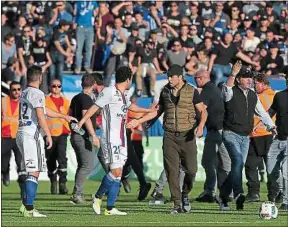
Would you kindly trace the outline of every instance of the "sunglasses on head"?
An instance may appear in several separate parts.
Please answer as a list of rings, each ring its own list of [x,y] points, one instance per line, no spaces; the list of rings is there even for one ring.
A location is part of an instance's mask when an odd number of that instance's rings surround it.
[[[52,88],[61,88],[63,86],[61,85],[52,85]]]
[[[11,90],[14,92],[15,91],[20,91],[22,89],[20,88],[15,88]]]

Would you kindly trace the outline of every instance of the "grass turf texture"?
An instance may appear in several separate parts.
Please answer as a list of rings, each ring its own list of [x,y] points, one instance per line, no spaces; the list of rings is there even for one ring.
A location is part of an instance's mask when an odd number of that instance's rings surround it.
[[[14,181],[7,187],[2,186],[2,226],[288,226],[288,213],[280,211],[276,220],[261,220],[258,216],[258,210],[260,206],[261,202],[255,203],[245,204],[244,211],[235,211],[235,203],[230,203],[230,211],[220,211],[217,203],[213,204],[192,202],[192,213],[187,214],[171,215],[169,214],[172,204],[170,203],[160,206],[148,206],[151,190],[146,200],[142,202],[136,201],[138,193],[138,182],[131,182],[132,190],[131,194],[126,194],[122,188],[116,204],[117,208],[122,211],[128,212],[128,216],[113,216],[95,215],[92,209],[91,202],[91,195],[94,194],[100,183],[95,181],[87,181],[85,185],[85,197],[88,203],[84,205],[74,205],[69,202],[70,195],[50,195],[50,182],[40,182],[36,203],[36,207],[39,211],[48,216],[47,218],[24,218],[18,213],[20,205],[19,192],[18,184]],[[192,200],[198,196],[202,190],[203,182],[196,182],[190,197]],[[265,189],[266,185],[262,183],[261,201],[265,201],[267,193]],[[70,193],[73,187],[73,182],[67,182]],[[102,204],[102,214],[106,204],[106,197]],[[167,187],[164,195],[168,195]]]

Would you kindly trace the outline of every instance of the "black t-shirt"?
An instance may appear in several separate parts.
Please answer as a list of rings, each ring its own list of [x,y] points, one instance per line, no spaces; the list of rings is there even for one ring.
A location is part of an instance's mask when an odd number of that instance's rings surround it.
[[[31,55],[32,47],[32,39],[28,38],[30,39],[26,39],[24,36],[19,42],[17,49],[18,47],[18,49],[21,48],[23,49],[23,56],[25,59],[25,61],[28,61],[29,56]]]
[[[70,107],[71,113],[71,115],[77,119],[79,121],[81,120],[83,116],[82,114],[82,110],[87,110],[94,104],[91,97],[88,95],[81,92],[72,98]],[[95,114],[91,117],[92,125],[93,123],[93,128],[96,129],[96,114]],[[89,134],[84,124],[83,127],[83,128],[85,131],[86,132],[84,136],[88,137],[89,135]]]
[[[32,55],[34,59],[34,64],[40,66],[42,66],[46,64],[48,60],[46,55],[48,51],[46,47],[43,46],[41,47],[38,46],[37,43],[33,43],[32,48],[32,52],[31,56]]]
[[[141,58],[141,63],[153,63],[153,60],[156,56],[157,58],[157,54],[156,50],[150,50],[146,51],[144,48],[140,48],[138,52],[138,56],[142,57]]]
[[[285,90],[277,93],[276,93],[274,97],[273,102],[270,108],[276,112],[276,123],[278,135],[278,139],[283,140],[287,140],[288,134],[288,89]]]
[[[200,96],[203,101],[204,105],[208,106],[207,107],[208,117],[206,123],[207,130],[212,130],[214,131],[219,130],[223,128],[223,124],[224,112],[225,111],[224,107],[223,98],[222,100],[220,89],[216,87],[213,83],[209,82],[207,82],[203,87],[203,89],[200,95]]]
[[[58,30],[57,30],[53,33],[51,47],[51,51],[50,51],[52,54],[52,51],[58,52],[60,55],[60,52],[59,52],[54,44],[55,41],[59,41],[59,42],[62,47],[62,48],[66,49],[66,45],[65,38],[67,34],[64,31],[63,33]]]
[[[217,56],[213,64],[226,65],[232,62],[232,60],[238,52],[236,45],[233,43],[232,42],[228,48],[226,48],[220,43],[221,44],[216,44],[213,50],[212,49],[212,54],[216,54]]]

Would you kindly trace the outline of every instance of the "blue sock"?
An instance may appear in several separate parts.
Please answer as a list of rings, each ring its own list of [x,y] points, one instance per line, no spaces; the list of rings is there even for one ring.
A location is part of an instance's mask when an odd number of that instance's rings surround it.
[[[95,195],[96,198],[102,198],[103,195],[108,191],[111,186],[112,185],[114,184],[114,180],[113,177],[114,177],[110,172],[106,174],[102,180],[101,184],[96,194]]]
[[[26,186],[25,181],[23,184],[22,182],[20,186],[21,188],[21,196],[23,205],[25,205],[26,201]]]
[[[109,210],[113,208],[119,192],[120,188],[120,184],[121,178],[114,178],[114,183],[113,183],[108,191],[107,202],[107,209],[109,209]]]
[[[26,180],[25,182],[26,200],[25,206],[29,206],[29,207],[33,206],[37,191],[38,187],[38,179],[35,177],[31,175],[29,175]]]

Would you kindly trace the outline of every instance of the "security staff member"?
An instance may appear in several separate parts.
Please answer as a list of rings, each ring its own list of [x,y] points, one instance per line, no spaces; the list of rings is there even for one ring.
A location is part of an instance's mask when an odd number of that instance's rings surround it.
[[[244,206],[245,197],[243,193],[242,178],[242,172],[248,152],[249,146],[249,135],[253,129],[253,119],[255,111],[263,123],[271,129],[275,129],[275,124],[264,109],[255,92],[250,89],[252,82],[252,77],[253,75],[249,67],[244,67],[239,61],[233,66],[232,73],[228,78],[222,89],[222,95],[224,102],[225,110],[223,128],[223,142],[229,154],[231,161],[231,171],[229,176],[220,189],[220,196],[223,200],[219,207],[223,210],[229,210],[227,199],[233,188],[234,198],[236,202],[236,210],[243,210]]]
[[[267,174],[268,180],[267,184],[269,189],[268,196],[269,201],[274,202],[276,196],[279,190],[279,186],[276,181],[279,176],[279,170],[282,169],[283,179],[284,183],[283,190],[283,201],[279,209],[282,210],[288,211],[288,75],[286,75],[286,89],[280,92],[276,93],[274,97],[273,102],[269,111],[270,116],[276,115],[277,137],[273,141],[270,147],[267,157]]]
[[[223,100],[221,96],[221,92],[210,80],[210,76],[208,71],[203,70],[199,70],[195,76],[195,80],[197,87],[201,89],[200,96],[206,108],[208,113],[208,117],[206,122],[207,134],[205,138],[204,148],[203,152],[202,161],[202,165],[205,170],[206,175],[206,179],[204,185],[204,191],[196,199],[196,201],[201,202],[214,202],[215,192],[215,188],[217,180],[219,187],[224,182],[230,171],[231,162],[222,140],[223,123],[224,113],[224,104]],[[218,156],[221,161],[218,163]],[[219,172],[218,169],[218,165],[219,163]]]
[[[197,149],[195,136],[199,137],[203,135],[203,130],[207,117],[207,112],[197,90],[186,82],[184,78],[183,68],[178,65],[172,65],[167,72],[169,84],[165,85],[160,95],[159,106],[158,112],[150,113],[137,120],[133,120],[127,124],[127,127],[133,128],[164,113],[163,127],[165,131],[163,142],[164,168],[166,172],[171,194],[171,199],[174,203],[174,206],[170,213],[175,214],[181,213],[182,211],[189,212],[191,207],[188,195],[192,188],[194,179],[197,171]],[[179,185],[179,175],[180,167],[179,162],[183,167],[185,174],[184,182],[182,190],[182,208],[181,205],[181,191]],[[196,108],[200,114],[200,122],[194,134],[193,127],[195,123]]]
[[[57,173],[59,176],[59,194],[67,194],[68,190],[66,186],[67,178],[67,160],[66,156],[67,144],[67,138],[70,133],[70,130],[68,122],[62,119],[58,118],[51,118],[47,117],[47,122],[53,141],[53,145],[50,149],[46,149],[46,154],[48,173],[48,177],[50,178],[51,186],[50,190],[52,194],[57,194]],[[46,107],[56,112],[67,116],[69,112],[70,102],[68,99],[61,95],[61,89],[62,85],[60,80],[56,79],[51,81],[50,90],[51,94],[45,97]],[[58,161],[58,167],[56,166]]]
[[[254,125],[253,130],[250,134],[250,142],[247,159],[245,165],[245,171],[247,182],[248,189],[248,193],[246,196],[246,202],[256,202],[260,201],[260,184],[258,175],[259,167],[262,163],[267,161],[267,154],[271,145],[273,137],[272,133],[267,131],[265,126],[260,120],[258,116],[254,115]],[[257,93],[261,103],[265,110],[268,111],[273,101],[275,95],[275,91],[271,90],[269,79],[263,74],[259,74],[254,80],[255,90]],[[275,123],[275,116],[273,120]]]
[[[19,186],[21,190],[21,198],[24,198],[22,194],[22,188],[25,187],[25,182],[27,174],[25,168],[25,164],[23,159],[22,161],[22,155],[16,144],[16,135],[18,130],[19,120],[19,100],[21,92],[21,83],[14,81],[10,83],[10,92],[9,96],[2,98],[1,117],[2,122],[1,127],[1,166],[2,180],[4,185],[8,186],[10,182],[10,178],[9,171],[10,166],[9,166],[11,155],[11,150],[13,150],[17,167],[18,176],[18,180]]]

